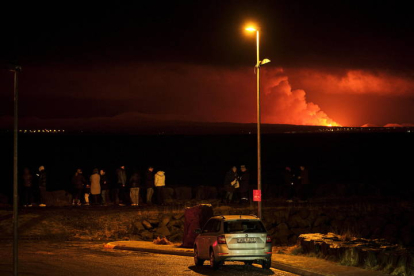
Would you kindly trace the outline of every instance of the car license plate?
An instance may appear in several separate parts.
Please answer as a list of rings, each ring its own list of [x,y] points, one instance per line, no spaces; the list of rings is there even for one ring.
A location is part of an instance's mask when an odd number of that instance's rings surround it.
[[[240,243],[256,243],[256,239],[254,238],[245,237],[243,238],[237,238],[237,242]]]

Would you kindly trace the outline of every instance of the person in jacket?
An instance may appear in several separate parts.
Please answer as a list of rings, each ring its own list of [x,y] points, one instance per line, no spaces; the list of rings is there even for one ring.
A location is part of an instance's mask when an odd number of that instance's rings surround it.
[[[26,167],[25,169],[24,167],[24,172],[22,177],[23,181],[23,203],[24,207],[32,207],[32,196],[33,180],[33,176],[30,172],[30,170]]]
[[[249,202],[249,188],[250,178],[250,174],[245,165],[242,165],[241,168],[241,173],[239,178],[239,182],[240,188],[239,186],[240,202],[241,204],[245,204]]]
[[[39,195],[40,196],[39,201],[40,204],[38,205],[41,207],[46,207],[46,200],[47,182],[47,175],[44,166],[40,166],[39,169],[38,179]]]
[[[300,170],[298,178],[299,188],[300,193],[299,193],[302,200],[307,200],[311,195],[311,187],[309,179],[309,173],[308,169],[304,166],[300,166]]]
[[[96,205],[99,204],[99,200],[101,192],[100,181],[100,176],[99,171],[96,167],[93,171],[92,175],[90,177],[90,181],[91,185],[90,189],[93,201],[92,203]]]
[[[153,171],[154,169],[151,165],[147,170],[145,176],[145,186],[147,194],[146,197],[146,203],[150,205],[151,203],[152,205],[152,197],[154,193],[154,176]]]
[[[284,186],[284,191],[285,191],[284,195],[286,196],[288,202],[291,202],[293,199],[295,195],[295,190],[294,175],[290,167],[285,167],[284,174],[283,172]]]
[[[163,171],[159,171],[155,174],[154,181],[154,186],[156,187],[157,197],[157,203],[160,205],[164,205],[163,194],[162,196],[163,189],[165,186],[165,172]]]
[[[134,172],[131,177],[129,182],[130,186],[130,190],[131,206],[139,206],[139,194],[141,178],[137,170],[134,170]]]
[[[81,197],[84,186],[86,184],[86,180],[81,169],[79,167],[72,179],[73,196],[72,205],[76,205],[80,206],[81,204]]]
[[[121,167],[117,169],[117,184],[119,188],[119,206],[125,206],[127,202],[126,193],[127,186],[126,188],[127,178],[125,168],[125,166],[119,166]]]
[[[229,203],[232,201],[234,190],[235,192],[235,187],[237,183],[238,179],[237,167],[235,166],[234,166],[226,173],[224,183],[224,189],[226,193],[225,196],[224,201],[225,199],[225,203]]]
[[[101,169],[100,172],[100,179],[101,193],[101,197],[102,205],[107,205],[107,204],[109,200],[109,182],[108,178],[104,169]]]

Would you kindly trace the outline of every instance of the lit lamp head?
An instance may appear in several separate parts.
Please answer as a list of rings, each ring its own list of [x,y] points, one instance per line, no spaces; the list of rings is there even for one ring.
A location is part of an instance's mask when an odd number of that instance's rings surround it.
[[[260,62],[260,65],[264,65],[265,64],[270,63],[270,60],[266,58],[264,59]]]
[[[257,29],[251,26],[247,27],[246,26],[245,30],[251,32],[256,32],[257,30]]]

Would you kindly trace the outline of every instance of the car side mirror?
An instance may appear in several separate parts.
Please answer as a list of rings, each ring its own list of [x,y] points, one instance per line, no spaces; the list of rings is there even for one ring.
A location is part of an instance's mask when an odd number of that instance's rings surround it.
[[[201,232],[201,229],[197,228],[199,229],[195,229],[194,232],[194,233],[199,234],[201,234],[202,230]]]

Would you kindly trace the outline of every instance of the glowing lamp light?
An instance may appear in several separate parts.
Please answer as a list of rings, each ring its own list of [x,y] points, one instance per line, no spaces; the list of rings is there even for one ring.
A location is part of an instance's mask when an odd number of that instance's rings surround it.
[[[251,26],[248,27],[244,29],[248,31],[250,32],[254,32],[257,31],[256,28],[255,28]]]
[[[270,61],[270,60],[266,58],[261,61],[261,65],[263,65],[269,63]]]

